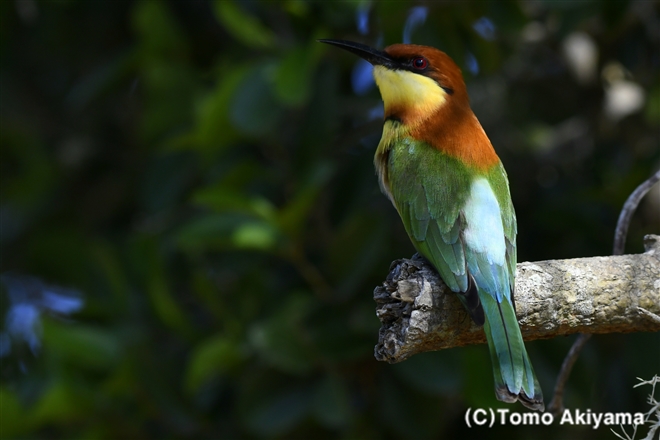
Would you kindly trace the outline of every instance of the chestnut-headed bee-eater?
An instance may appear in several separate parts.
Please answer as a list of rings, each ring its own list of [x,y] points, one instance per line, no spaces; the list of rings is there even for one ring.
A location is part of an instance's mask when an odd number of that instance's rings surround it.
[[[323,39],[319,41],[350,51],[374,65],[373,75],[384,102],[384,128],[374,161],[381,188],[396,208],[415,247],[434,266],[445,283],[459,298],[476,324],[484,326],[492,361],[496,395],[499,400],[506,402],[520,401],[526,407],[543,412],[544,406],[541,389],[526,351],[515,313],[514,291],[516,264],[516,219],[506,172],[488,137],[471,109],[465,84],[460,69],[446,53],[431,47],[408,44],[394,44],[381,51],[356,42]]]

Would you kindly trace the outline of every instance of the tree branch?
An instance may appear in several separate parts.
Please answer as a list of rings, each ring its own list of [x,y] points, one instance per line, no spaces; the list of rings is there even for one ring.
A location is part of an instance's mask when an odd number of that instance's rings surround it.
[[[625,243],[631,219],[639,203],[646,194],[660,178],[660,170],[653,175],[635,189],[625,202],[619,217],[616,227],[613,248],[613,255],[621,255],[624,253]],[[580,353],[592,335],[591,333],[581,333],[575,341],[565,358],[559,373],[556,383],[552,399],[547,409],[556,415],[560,414],[564,409],[563,399],[564,389],[569,377],[574,364],[579,356]],[[639,312],[645,314],[660,323],[660,317],[640,307],[636,307]]]
[[[644,238],[646,250],[644,254],[519,263],[517,267],[515,302],[522,335],[527,341],[577,333],[616,333],[660,331],[660,322],[656,319],[660,314],[660,236],[648,235]],[[381,321],[378,343],[375,348],[375,359],[392,363],[400,362],[417,353],[486,342],[483,330],[471,321],[457,297],[444,284],[434,269],[422,258],[416,255],[412,258],[393,261],[387,280],[373,292],[377,306],[377,315]]]

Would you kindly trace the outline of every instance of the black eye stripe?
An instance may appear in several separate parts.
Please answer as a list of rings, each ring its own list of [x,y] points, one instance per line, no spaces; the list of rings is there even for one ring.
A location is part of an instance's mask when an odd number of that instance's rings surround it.
[[[436,78],[430,76],[432,69],[428,61],[425,57],[419,56],[415,56],[411,58],[401,57],[395,59],[395,69],[406,70],[418,74],[429,77],[436,81],[441,88],[449,95],[454,95],[454,89],[445,85],[440,83]],[[423,67],[419,67],[415,65],[417,61],[423,61]]]
[[[414,56],[410,58],[404,57],[396,59],[397,68],[405,70],[409,70],[415,72],[425,71],[429,66],[429,62],[425,57],[421,56]],[[421,64],[417,66],[417,62],[421,62]]]

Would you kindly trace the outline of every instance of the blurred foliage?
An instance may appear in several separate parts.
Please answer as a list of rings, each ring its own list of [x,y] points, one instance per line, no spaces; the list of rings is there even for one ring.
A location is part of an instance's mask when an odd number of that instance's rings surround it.
[[[376,89],[358,98],[349,87],[355,57],[315,42],[316,38],[346,38],[376,45],[399,43],[411,2],[248,1],[57,1],[19,0],[0,2],[1,272],[27,275],[82,292],[85,308],[67,319],[42,311],[37,328],[43,344],[36,352],[13,350],[2,359],[0,397],[1,438],[466,438],[472,434],[484,438],[609,438],[609,429],[509,427],[470,433],[462,418],[467,407],[505,406],[495,401],[487,350],[482,346],[419,355],[397,366],[376,363],[372,355],[378,328],[371,291],[387,274],[390,261],[414,253],[394,210],[380,193],[371,162],[382,122],[369,116],[381,105]],[[660,164],[660,43],[657,2],[602,1],[584,2],[429,2],[426,22],[412,31],[412,42],[433,45],[447,51],[464,69],[474,108],[508,170],[519,226],[520,261],[610,254],[615,221],[626,196]],[[596,336],[579,360],[567,391],[566,406],[597,411],[646,411],[644,391],[632,390],[636,376],[648,379],[660,371],[658,334]],[[643,107],[618,119],[603,112],[610,80],[600,73],[610,64],[643,91]],[[570,338],[527,344],[548,400]],[[573,74],[562,47],[576,31],[588,35],[598,51],[591,78],[583,82]],[[651,193],[634,218],[627,250],[641,253],[643,234],[660,231],[659,193]],[[359,35],[355,22],[360,12],[369,18],[367,35]]]

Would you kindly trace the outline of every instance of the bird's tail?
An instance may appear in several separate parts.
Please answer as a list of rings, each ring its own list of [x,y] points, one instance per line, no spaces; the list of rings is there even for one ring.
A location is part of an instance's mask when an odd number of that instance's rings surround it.
[[[479,289],[479,294],[485,314],[484,330],[487,338],[493,369],[496,395],[498,399],[505,402],[512,403],[518,400],[526,407],[535,410],[544,411],[542,392],[525,348],[512,302],[506,297],[502,297],[502,302],[498,302],[493,296]]]

